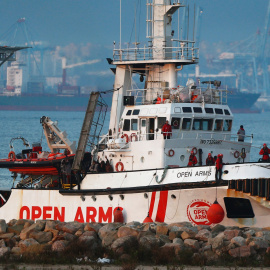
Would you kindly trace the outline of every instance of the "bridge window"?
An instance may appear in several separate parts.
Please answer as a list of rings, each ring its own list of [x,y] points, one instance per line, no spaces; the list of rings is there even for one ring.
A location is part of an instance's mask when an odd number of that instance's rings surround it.
[[[191,126],[191,118],[183,118],[182,125],[182,130],[190,130]]]
[[[140,111],[139,109],[135,109],[133,112],[133,115],[139,115]]]
[[[131,130],[136,130],[134,131],[138,130],[138,120],[136,119],[131,119]]]
[[[175,113],[181,113],[181,108],[179,107],[175,107],[174,110]]]
[[[126,119],[124,120],[123,131],[129,131],[130,129],[130,120],[128,119]]]
[[[166,121],[167,120],[166,117],[158,117],[158,128],[161,129],[162,129],[162,128]]]
[[[224,110],[225,115],[230,115],[230,114],[229,110],[225,109]]]
[[[222,131],[223,127],[223,120],[219,119],[218,118],[215,122],[214,129],[216,131]]]
[[[173,130],[174,129],[179,129],[180,125],[180,122],[181,118],[179,118],[173,117],[172,120],[171,125]]]
[[[193,124],[193,130],[197,130],[210,131],[212,130],[213,123],[213,119],[194,119]]]
[[[182,107],[183,112],[186,113],[191,113],[192,111],[191,107]]]
[[[213,123],[213,119],[202,119],[202,130],[207,131],[212,131]]]
[[[127,116],[132,114],[132,110],[128,110],[126,114]]]
[[[194,114],[195,113],[202,113],[202,108],[200,107],[193,107]]]
[[[215,108],[215,113],[217,114],[221,114],[219,115],[223,114],[223,110],[218,108]]]
[[[225,120],[224,122],[223,131],[231,131],[232,124],[232,120]]]
[[[142,119],[141,122],[141,127],[146,127],[146,120]]]
[[[209,114],[213,114],[214,113],[213,108],[205,108],[205,112]]]
[[[194,119],[193,124],[193,130],[201,130],[202,128],[202,119]]]

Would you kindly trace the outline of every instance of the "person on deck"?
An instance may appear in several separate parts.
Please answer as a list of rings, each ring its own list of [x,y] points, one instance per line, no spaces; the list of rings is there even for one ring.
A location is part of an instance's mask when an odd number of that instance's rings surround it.
[[[237,133],[238,135],[238,141],[240,142],[244,142],[245,136],[245,131],[242,124],[241,126],[240,124],[240,128]]]
[[[263,156],[262,159],[263,162],[268,162],[269,160],[270,149],[269,149],[265,143],[264,142],[263,147],[260,151],[259,154]]]
[[[219,154],[216,161],[216,172],[215,177],[216,181],[218,181],[222,180],[221,178],[222,174],[223,162],[223,154]]]
[[[206,160],[206,164],[207,166],[211,166],[215,165],[215,160],[212,156],[211,153],[209,153],[207,159]]]
[[[195,166],[197,163],[197,159],[193,151],[191,151],[190,154],[189,161],[187,166],[190,167]]]
[[[70,184],[71,178],[71,164],[68,157],[67,153],[65,153],[66,157],[61,161],[61,166],[63,178],[64,178],[63,181],[66,184]]]
[[[162,128],[162,132],[164,139],[170,139],[170,138],[172,134],[172,130],[171,126],[168,121],[167,119],[166,121]]]

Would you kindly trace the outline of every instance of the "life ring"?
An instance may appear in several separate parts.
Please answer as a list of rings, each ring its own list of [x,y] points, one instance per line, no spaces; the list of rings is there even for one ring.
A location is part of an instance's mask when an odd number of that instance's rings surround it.
[[[137,135],[135,134],[137,133],[132,133],[130,136],[130,142],[134,141],[133,140],[134,137],[136,142],[138,139]]]
[[[240,154],[238,151],[235,151],[234,153],[234,157],[237,158],[239,158]]]
[[[197,153],[197,148],[195,147],[193,147],[192,150],[195,156]]]
[[[179,123],[178,124],[178,120],[174,120],[173,122],[173,126],[176,127],[177,127]]]
[[[243,152],[242,151],[241,156],[244,160],[246,158],[246,154],[247,153]]]
[[[122,162],[120,161],[116,163],[115,168],[117,172],[122,171],[124,170],[124,166]],[[120,165],[120,169],[119,167]]]
[[[16,155],[14,151],[10,151],[8,155],[8,159],[10,159],[14,160],[16,157]]]
[[[168,156],[170,157],[174,156],[175,152],[173,149],[170,149],[168,152]]]
[[[123,134],[121,137],[121,138],[125,138],[126,143],[130,142],[129,141],[129,136],[127,134]]]

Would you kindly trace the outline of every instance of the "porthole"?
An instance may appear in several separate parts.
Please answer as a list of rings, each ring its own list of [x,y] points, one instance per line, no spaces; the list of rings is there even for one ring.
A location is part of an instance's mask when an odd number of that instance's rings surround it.
[[[185,157],[184,155],[181,155],[180,158],[181,161],[184,161]]]

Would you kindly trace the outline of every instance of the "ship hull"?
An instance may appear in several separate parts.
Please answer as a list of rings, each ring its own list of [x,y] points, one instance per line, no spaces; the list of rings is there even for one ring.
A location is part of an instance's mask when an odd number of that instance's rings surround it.
[[[254,194],[253,182],[250,182],[250,190],[246,189],[244,184],[239,182],[233,187],[230,181],[238,176],[245,179],[249,176],[251,181],[259,181],[252,177],[267,178],[270,164],[249,163],[249,164],[224,165],[223,176],[224,180],[220,182],[215,182],[214,167],[205,166],[190,168],[177,168],[169,169],[162,180],[164,169],[154,170],[98,174],[89,174],[82,180],[81,189],[77,187],[71,190],[27,189],[12,189],[10,197],[2,207],[0,213],[0,219],[53,219],[67,222],[71,221],[86,222],[114,222],[113,214],[118,205],[123,211],[125,222],[138,221],[142,222],[148,214],[153,221],[170,223],[187,221],[197,225],[210,225],[214,224],[207,218],[207,212],[216,199],[224,211],[224,218],[220,223],[227,226],[236,226],[243,227],[247,226],[262,227],[267,226],[270,220],[270,209],[267,192],[262,193],[261,189],[256,189],[258,194]],[[245,181],[240,179],[235,181]],[[260,183],[256,182],[258,187]],[[202,172],[210,172],[206,174]]]

